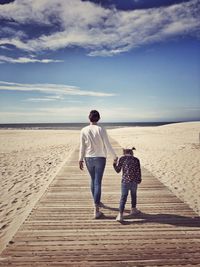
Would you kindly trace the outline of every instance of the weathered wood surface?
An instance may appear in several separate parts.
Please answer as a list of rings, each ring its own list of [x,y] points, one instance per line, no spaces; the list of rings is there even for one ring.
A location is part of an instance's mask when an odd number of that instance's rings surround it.
[[[122,224],[115,221],[120,195],[120,185],[121,177],[114,172],[110,161],[107,165],[103,181],[103,189],[102,200],[106,206],[103,210],[104,216],[98,220],[93,220],[93,209],[89,186],[89,180],[87,171],[81,172],[77,167],[78,150],[76,151],[67,165],[62,168],[36,206],[1,255],[0,266],[6,267],[11,266],[21,267],[30,266],[50,266],[54,267],[63,266],[75,266],[79,267],[86,266],[155,266],[200,266],[200,219],[189,207],[175,196],[160,182],[146,170],[142,168],[143,181],[138,190],[138,207],[143,212],[139,215],[132,218],[128,214],[130,207],[130,198],[126,206],[127,216]],[[121,154],[121,149],[116,142],[112,142],[116,150]]]

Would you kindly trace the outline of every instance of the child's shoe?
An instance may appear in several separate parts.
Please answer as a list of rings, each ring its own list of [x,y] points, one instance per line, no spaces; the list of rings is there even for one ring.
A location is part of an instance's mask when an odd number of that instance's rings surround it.
[[[123,214],[121,213],[119,213],[116,218],[116,221],[121,222],[123,221]]]
[[[94,219],[98,219],[102,216],[102,212],[98,211],[95,211],[94,214]]]
[[[136,208],[132,208],[130,212],[130,215],[137,215],[142,212]]]

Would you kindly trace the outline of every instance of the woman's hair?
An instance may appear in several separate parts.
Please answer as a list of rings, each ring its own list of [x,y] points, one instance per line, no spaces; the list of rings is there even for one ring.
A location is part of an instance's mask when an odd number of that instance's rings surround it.
[[[130,149],[125,148],[127,149],[123,149],[123,153],[124,155],[127,154],[133,155],[133,150],[136,150],[135,147],[133,147]]]
[[[98,111],[96,110],[91,110],[89,116],[89,120],[92,122],[98,122],[100,118],[100,115]]]

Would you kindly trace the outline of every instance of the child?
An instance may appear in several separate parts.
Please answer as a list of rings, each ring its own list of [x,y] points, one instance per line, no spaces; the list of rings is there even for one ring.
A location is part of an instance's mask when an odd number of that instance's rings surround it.
[[[120,221],[119,222],[123,221],[123,214],[128,195],[130,189],[131,195],[131,200],[132,208],[130,214],[133,215],[140,213],[140,211],[136,208],[137,200],[137,185],[142,182],[141,181],[141,172],[140,163],[139,159],[133,156],[133,150],[135,150],[134,146],[132,149],[123,149],[123,153],[124,155],[119,159],[118,163],[114,160],[113,166],[116,172],[118,173],[122,170],[121,194],[121,196],[119,208],[119,213],[116,219],[116,221]]]

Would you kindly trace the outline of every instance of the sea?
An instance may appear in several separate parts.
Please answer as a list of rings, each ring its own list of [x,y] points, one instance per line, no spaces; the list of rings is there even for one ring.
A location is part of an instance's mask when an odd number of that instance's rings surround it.
[[[0,124],[0,130],[3,129],[17,129],[36,130],[79,130],[83,128],[85,126],[89,124],[87,123],[16,123],[14,124]],[[144,127],[159,126],[174,123],[178,123],[176,122],[110,122],[112,123],[107,122],[105,123],[99,123],[99,124],[107,129],[111,129],[127,127]]]

